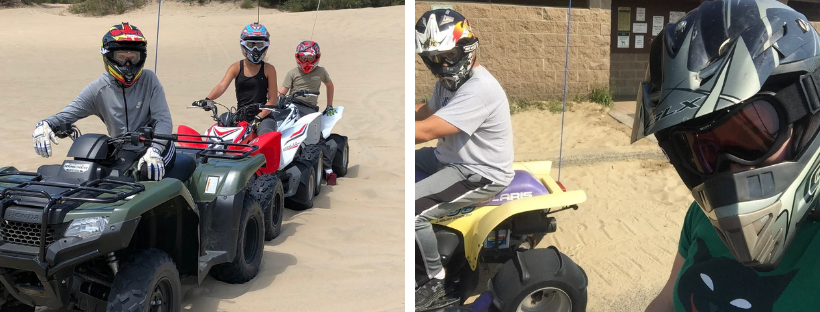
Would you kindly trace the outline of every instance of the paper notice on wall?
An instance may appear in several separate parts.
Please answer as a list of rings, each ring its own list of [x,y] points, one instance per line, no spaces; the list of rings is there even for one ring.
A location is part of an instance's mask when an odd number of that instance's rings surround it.
[[[671,23],[675,23],[681,19],[685,14],[685,12],[675,11],[670,11],[670,17],[669,22]]]
[[[631,7],[618,7],[618,31],[626,31],[626,32],[630,31],[631,21]]]
[[[652,34],[653,36],[657,36],[663,29],[664,25],[664,16],[653,16],[653,23]]]
[[[642,35],[636,35],[635,38],[635,48],[638,49],[642,49],[644,46],[644,36]]]
[[[645,21],[645,8],[638,7],[636,11],[636,21]]]
[[[629,35],[621,35],[619,34],[617,42],[617,48],[629,48]]]
[[[647,33],[647,23],[633,23],[633,33]]]

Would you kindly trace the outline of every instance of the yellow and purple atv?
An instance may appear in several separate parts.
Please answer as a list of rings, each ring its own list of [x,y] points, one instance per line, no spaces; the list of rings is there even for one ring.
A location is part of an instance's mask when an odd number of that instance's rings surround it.
[[[453,311],[474,293],[480,280],[485,280],[489,277],[480,275],[491,270],[479,269],[502,266],[487,284],[492,301],[486,299],[488,305],[477,310],[482,310],[510,312],[523,311],[577,312],[586,310],[587,296],[587,277],[583,269],[553,246],[538,249],[534,248],[546,234],[556,231],[556,220],[551,214],[568,209],[577,209],[579,204],[587,200],[583,190],[567,190],[550,176],[552,162],[548,161],[514,163],[515,176],[509,186],[489,201],[472,207],[464,207],[432,222],[436,234],[441,261],[447,273],[445,284],[447,296],[433,303],[426,311]],[[428,281],[420,252],[416,246],[416,284],[421,285]],[[423,174],[416,172],[416,182],[427,177]]]

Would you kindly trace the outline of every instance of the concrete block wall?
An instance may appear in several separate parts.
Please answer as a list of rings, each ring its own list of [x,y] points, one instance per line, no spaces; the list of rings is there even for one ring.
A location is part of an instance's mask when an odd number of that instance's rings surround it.
[[[448,4],[468,19],[480,41],[478,62],[489,70],[503,86],[509,98],[513,100],[535,100],[560,99],[563,91],[567,24],[567,8],[469,3],[448,3],[415,1],[415,19],[411,27],[415,27],[415,21],[434,4]],[[569,70],[567,78],[568,96],[587,95],[592,88],[609,86],[610,75],[610,11],[603,9],[573,9],[570,36],[570,49]],[[415,94],[417,102],[431,94],[435,79],[417,55],[415,61]]]
[[[649,54],[611,54],[610,81],[610,89],[615,100],[634,100],[638,90],[638,87],[645,77],[646,69],[648,65]]]

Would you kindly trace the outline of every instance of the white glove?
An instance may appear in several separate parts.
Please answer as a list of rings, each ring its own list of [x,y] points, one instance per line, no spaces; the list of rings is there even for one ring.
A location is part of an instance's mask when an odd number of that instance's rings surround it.
[[[161,155],[159,150],[155,147],[150,147],[146,152],[140,160],[138,164],[138,169],[141,171],[144,165],[147,165],[147,175],[150,180],[158,181],[162,179],[165,173],[165,169],[163,159]]]
[[[45,158],[50,157],[52,154],[51,142],[58,144],[57,139],[48,122],[44,120],[37,123],[35,130],[32,136],[33,138],[35,152],[39,155]]]

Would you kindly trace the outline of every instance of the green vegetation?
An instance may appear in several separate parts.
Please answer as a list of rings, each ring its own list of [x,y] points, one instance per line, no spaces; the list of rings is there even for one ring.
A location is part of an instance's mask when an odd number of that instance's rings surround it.
[[[121,14],[127,11],[139,8],[146,4],[147,0],[0,0],[0,8],[50,3],[70,4],[69,11],[76,14],[85,14],[93,16],[100,16],[112,14]],[[274,8],[292,12],[311,11],[316,9],[319,0],[244,0],[238,3],[242,9],[251,9],[257,7],[257,1],[261,7]],[[404,0],[322,0],[320,10],[349,9],[367,7],[380,7],[406,4]],[[211,2],[211,0],[182,0],[182,2],[195,3],[201,5]],[[223,3],[231,0],[216,0]]]
[[[593,88],[591,92],[585,96],[580,94],[573,95],[567,99],[566,104],[567,111],[573,111],[574,106],[577,104],[587,102],[591,102],[599,104],[604,107],[612,107],[613,103],[612,95],[607,87],[599,87],[597,88]],[[518,100],[510,100],[510,113],[513,115],[517,113],[533,110],[548,111],[555,114],[561,113],[563,109],[561,100],[534,101]]]
[[[320,10],[349,9],[367,7],[380,7],[396,5],[404,5],[405,1],[403,0],[322,0]],[[287,11],[294,12],[309,11],[316,10],[319,0],[287,0],[282,4],[280,8]],[[265,6],[265,2],[273,2],[272,0],[260,1],[260,5]]]
[[[612,95],[609,89],[605,87],[599,88],[594,88],[589,95],[589,101],[600,104],[605,107],[611,107],[613,104]]]
[[[48,3],[63,4],[73,4],[79,2],[83,0],[0,0],[0,8],[9,7],[13,7],[21,5],[31,5]]]
[[[430,96],[431,95],[426,94],[424,95],[420,98],[420,103],[424,103],[425,104],[429,102]]]
[[[557,100],[541,101],[529,101],[517,100],[510,102],[510,111],[511,115],[526,111],[533,110],[548,111],[552,113],[561,113],[563,109],[562,102]],[[567,101],[567,110],[571,111],[574,104],[575,103]]]
[[[146,4],[146,0],[84,0],[86,1],[76,3],[69,6],[69,12],[77,14],[85,14],[95,16],[101,16],[113,14],[121,14],[129,10],[140,8]]]

